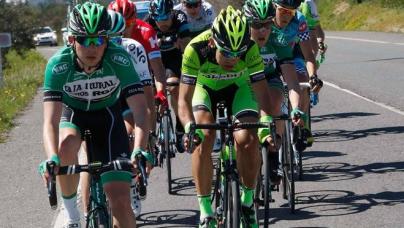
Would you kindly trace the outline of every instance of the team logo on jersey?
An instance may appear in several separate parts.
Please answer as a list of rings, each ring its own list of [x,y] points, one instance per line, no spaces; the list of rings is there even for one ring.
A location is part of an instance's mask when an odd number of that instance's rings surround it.
[[[156,48],[158,44],[158,40],[156,36],[151,37],[149,38],[149,42],[151,46],[152,49]]]
[[[69,96],[80,100],[84,100],[89,101],[87,100],[97,101],[105,99],[111,96],[112,93],[116,91],[120,84],[119,79],[115,76],[110,76],[95,78],[84,79],[71,82],[65,84],[63,89]]]
[[[55,74],[61,74],[67,72],[69,68],[69,64],[66,62],[61,62],[63,63],[56,64],[52,69],[52,73]]]
[[[275,59],[276,59],[276,55],[274,54],[264,54],[263,56],[262,54],[263,61],[265,66],[267,67],[271,67],[271,66],[275,68],[276,68]]]
[[[128,66],[130,65],[130,61],[129,58],[121,54],[115,54],[111,56],[111,60],[116,63],[123,66]]]
[[[299,32],[303,32],[307,30],[307,23],[306,22],[302,22],[299,26]]]
[[[224,74],[217,73],[203,74],[203,76],[210,79],[225,80],[229,80],[237,78],[242,76],[244,72],[245,71],[240,71],[242,72],[226,73],[222,73]]]

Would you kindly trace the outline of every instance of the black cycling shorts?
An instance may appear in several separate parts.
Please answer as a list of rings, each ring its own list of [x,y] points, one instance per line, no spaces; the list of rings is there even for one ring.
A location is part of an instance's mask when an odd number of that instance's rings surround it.
[[[93,111],[85,111],[77,109],[64,105],[60,124],[60,128],[73,128],[80,132],[82,139],[84,139],[84,131],[88,129],[91,133],[91,144],[94,152],[90,156],[90,162],[97,161],[104,163],[120,158],[125,159],[130,159],[129,145],[129,141],[121,112],[120,102],[116,102],[113,106],[108,107],[104,109]],[[107,172],[106,175],[107,176],[106,180],[102,180],[104,183],[112,181],[130,181],[131,174],[128,176],[128,172],[121,172]]]
[[[174,50],[167,51],[163,51],[161,52],[163,65],[166,69],[170,69],[175,75],[175,77],[180,78],[181,74],[182,60],[182,54],[180,50],[178,49],[172,49]]]

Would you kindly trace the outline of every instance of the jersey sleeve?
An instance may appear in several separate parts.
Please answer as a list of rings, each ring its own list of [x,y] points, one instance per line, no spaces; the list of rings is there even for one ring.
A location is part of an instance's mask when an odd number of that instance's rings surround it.
[[[210,3],[206,2],[202,3],[204,4],[204,8],[206,19],[206,20],[209,24],[209,28],[212,25],[214,20],[216,16],[216,14],[214,10],[214,9]]]
[[[134,63],[134,66],[136,71],[143,86],[149,86],[153,83],[152,82],[148,65],[147,57],[145,49],[140,43],[133,40],[129,39],[129,43],[125,46],[126,51],[130,54]]]
[[[71,67],[69,63],[61,60],[60,56],[53,56],[48,62],[45,70],[43,90],[44,94],[43,101],[62,101],[63,93],[63,86],[69,71]]]
[[[299,12],[298,13],[298,32],[297,37],[298,35],[299,42],[309,40],[310,38],[309,30],[307,22],[304,16]]]
[[[182,73],[181,82],[185,84],[194,85],[196,84],[197,78],[201,65],[198,54],[197,53],[192,45],[188,45],[185,49],[184,51],[182,65]]]
[[[187,17],[186,14],[181,11],[177,11],[178,13],[176,18],[178,23],[178,37],[181,38],[182,38],[190,36],[190,32],[189,25],[187,21]]]
[[[161,53],[158,44],[157,34],[156,32],[150,24],[149,26],[142,28],[140,28],[140,32],[142,33],[142,37],[144,41],[145,42],[141,42],[145,49],[148,54],[149,59],[159,58],[161,57]]]
[[[246,54],[245,60],[247,65],[248,70],[250,77],[250,79],[252,83],[260,81],[265,79],[264,69],[264,65],[263,60],[260,54],[258,46],[256,43],[252,42],[253,43],[250,47]]]
[[[113,64],[113,68],[115,72],[121,83],[121,87],[122,95],[126,98],[138,94],[143,93],[143,87],[140,81],[137,73],[135,69],[134,62],[129,54],[121,47],[116,48],[117,51],[111,54],[111,63]]]

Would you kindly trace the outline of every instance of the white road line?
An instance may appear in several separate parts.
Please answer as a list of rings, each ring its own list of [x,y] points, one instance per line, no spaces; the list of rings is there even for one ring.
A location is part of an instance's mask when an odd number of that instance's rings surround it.
[[[383,41],[375,40],[364,39],[356,38],[345,37],[335,36],[326,36],[326,38],[333,39],[348,40],[364,42],[376,43],[385,44],[392,44],[397,45],[404,46],[404,43],[399,43]]]
[[[381,107],[391,111],[393,112],[401,115],[404,116],[404,112],[398,109],[388,105],[375,101],[372,100],[368,98],[362,96],[356,93],[346,89],[344,89],[340,87],[339,86],[329,82],[324,81],[324,85],[325,84],[336,89],[347,93],[362,99],[369,102],[377,105]]]

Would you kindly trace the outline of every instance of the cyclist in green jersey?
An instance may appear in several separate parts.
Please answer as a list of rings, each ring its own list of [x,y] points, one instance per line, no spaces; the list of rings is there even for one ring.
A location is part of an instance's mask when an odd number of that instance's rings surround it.
[[[257,45],[250,38],[250,33],[246,19],[239,10],[235,10],[231,5],[226,9],[222,9],[214,21],[211,29],[204,32],[194,38],[186,48],[183,57],[182,70],[183,74],[181,79],[179,100],[180,118],[186,132],[189,133],[191,123],[215,123],[216,104],[220,101],[225,100],[229,111],[240,122],[251,122],[258,121],[260,111],[264,115],[269,115],[269,108],[264,104],[268,98],[268,86],[265,80],[263,61]],[[237,152],[237,165],[240,176],[242,188],[241,200],[243,216],[252,227],[258,227],[253,206],[253,193],[260,164],[260,157],[258,151],[258,143],[257,130],[240,130],[235,133],[235,148]],[[195,133],[202,143],[194,149],[192,156],[192,170],[197,191],[200,210],[200,227],[215,227],[215,222],[210,200],[212,177],[213,172],[212,167],[211,153],[215,138],[215,130],[199,130]],[[187,148],[189,139],[185,137],[184,144]]]
[[[270,110],[270,115],[277,116],[281,115],[281,104],[283,100],[283,83],[280,77],[281,72],[284,81],[287,83],[290,94],[290,101],[293,109],[291,113],[292,118],[297,112],[303,116],[303,112],[299,110],[299,86],[293,58],[293,49],[289,46],[285,46],[273,45],[269,39],[272,30],[273,22],[273,18],[275,15],[275,9],[271,0],[247,0],[243,7],[244,12],[250,25],[252,39],[257,43],[260,48],[260,53],[264,61],[266,78],[269,85],[270,97],[269,95],[267,104]],[[263,143],[268,142],[271,154],[269,156],[272,170],[270,176],[272,183],[279,184],[281,176],[277,169],[279,165],[279,151],[274,146],[274,140],[270,135],[269,128],[264,129],[259,129],[258,134],[260,142]],[[280,145],[280,138],[284,129],[284,123],[281,121],[277,121],[277,145]],[[268,122],[272,120],[272,116],[268,116],[261,114],[261,122]],[[303,126],[304,121],[298,118],[293,119],[294,124]],[[280,69],[280,72],[277,68],[278,65]]]
[[[322,54],[326,51],[326,47],[324,43],[325,37],[325,35],[320,23],[320,19],[317,8],[316,2],[313,0],[305,0],[305,1],[301,3],[299,9],[305,17],[310,31],[310,38],[312,45],[314,56],[318,56],[317,55],[320,50],[320,54]]]
[[[130,159],[135,163],[135,156],[139,153],[145,153],[149,119],[142,87],[130,56],[124,49],[108,41],[107,33],[110,28],[110,21],[106,8],[96,3],[88,2],[75,6],[70,16],[69,25],[69,42],[71,46],[63,48],[50,59],[46,67],[44,85],[44,145],[48,160],[54,161],[57,166],[77,164],[77,154],[80,148],[85,130],[90,130],[92,135],[92,146],[96,152],[93,160],[105,163],[118,159]],[[136,227],[135,217],[130,204],[130,191],[131,173],[120,171],[113,171],[102,173],[101,179],[114,220],[114,227]],[[79,179],[79,175],[68,175],[58,177],[67,220],[66,227],[80,227],[80,216],[76,203],[77,197],[76,193]],[[119,97],[124,95],[134,116],[136,140],[133,152],[129,151],[129,142],[121,113]],[[42,172],[45,181],[49,177],[46,172]],[[41,165],[42,171],[45,163],[44,161]]]

